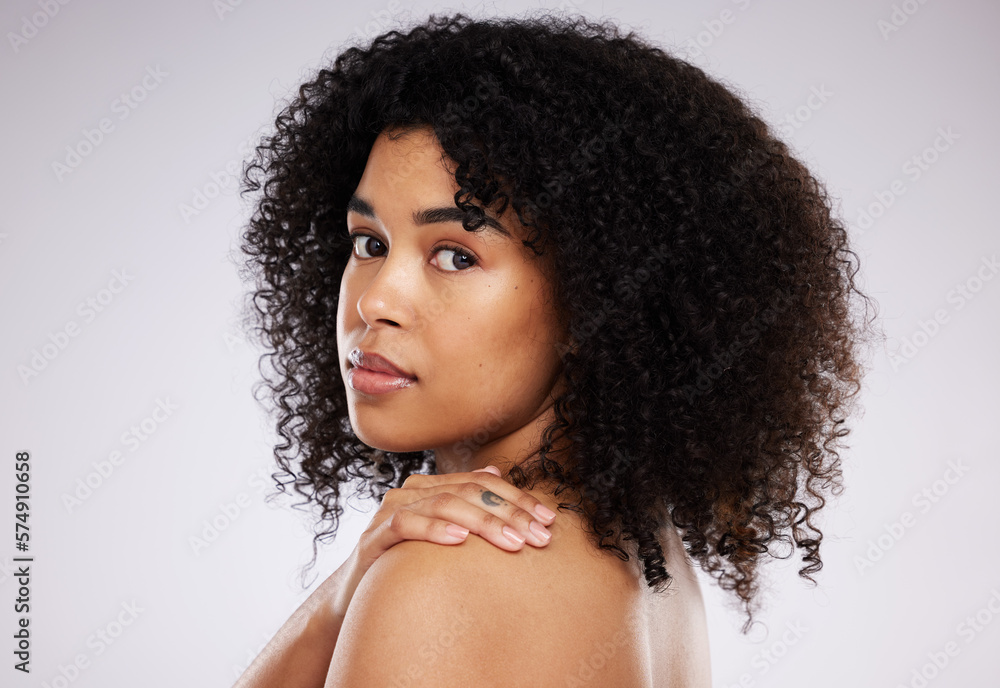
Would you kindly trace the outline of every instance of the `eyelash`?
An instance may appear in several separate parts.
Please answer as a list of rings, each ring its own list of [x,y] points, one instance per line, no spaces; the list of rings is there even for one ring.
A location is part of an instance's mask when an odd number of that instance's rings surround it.
[[[451,244],[444,244],[437,247],[434,251],[435,255],[441,251],[450,250],[457,254],[468,258],[469,266],[460,270],[443,270],[446,272],[460,272],[468,270],[475,266],[479,261],[478,257],[463,247]],[[352,256],[356,255],[354,250],[357,242],[357,238],[363,237],[375,239],[381,243],[385,244],[379,237],[363,232],[354,231],[349,233],[349,238],[352,245]],[[366,259],[358,256],[359,259]]]

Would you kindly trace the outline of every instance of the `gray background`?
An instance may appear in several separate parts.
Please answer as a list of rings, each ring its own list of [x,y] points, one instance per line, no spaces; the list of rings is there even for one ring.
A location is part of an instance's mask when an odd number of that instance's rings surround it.
[[[257,353],[241,336],[237,311],[244,290],[230,257],[247,210],[236,194],[234,171],[250,140],[269,127],[277,108],[310,71],[345,45],[434,12],[463,8],[473,14],[511,14],[554,3],[503,2],[442,6],[401,0],[342,3],[206,0],[160,3],[78,0],[64,4],[20,0],[0,8],[0,91],[4,96],[0,181],[0,275],[2,290],[0,437],[0,565],[0,684],[12,686],[228,685],[306,595],[296,575],[310,553],[310,515],[263,500],[271,469],[272,424],[251,396]],[[887,342],[875,352],[844,462],[847,490],[822,513],[824,567],[816,590],[797,577],[798,557],[768,565],[763,627],[747,638],[737,633],[742,619],[711,578],[704,577],[715,686],[919,685],[917,671],[932,685],[991,686],[1000,672],[998,656],[1000,581],[995,541],[998,305],[996,199],[998,6],[988,2],[815,2],[723,0],[702,3],[574,0],[561,8],[593,17],[610,17],[683,55],[740,91],[826,183],[851,227],[864,266],[862,286],[879,302]],[[13,671],[13,454],[32,453],[32,674]],[[345,558],[371,516],[360,503],[317,568],[329,573]],[[191,544],[213,520],[225,528],[202,549]],[[90,151],[84,143],[105,117],[107,131]],[[86,153],[66,172],[67,147]],[[88,665],[75,673],[70,667],[81,654]],[[133,109],[119,99],[134,91]]]

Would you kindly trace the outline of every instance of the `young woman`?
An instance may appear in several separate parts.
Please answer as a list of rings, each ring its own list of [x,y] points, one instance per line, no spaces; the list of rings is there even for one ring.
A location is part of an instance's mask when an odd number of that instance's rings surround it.
[[[698,69],[612,26],[554,17],[479,20],[457,14],[347,50],[300,89],[247,169],[245,189],[260,196],[243,240],[256,283],[253,303],[272,367],[268,382],[279,415],[277,461],[297,492],[320,507],[317,541],[335,534],[347,483],[382,502],[351,556],[292,616],[240,680],[237,686],[711,686],[705,614],[694,563],[737,596],[752,624],[760,566],[775,540],[803,549],[803,578],[821,569],[820,532],[811,521],[841,480],[836,446],[861,373],[854,351],[867,325],[851,317],[858,265],[822,187],[736,96]]]

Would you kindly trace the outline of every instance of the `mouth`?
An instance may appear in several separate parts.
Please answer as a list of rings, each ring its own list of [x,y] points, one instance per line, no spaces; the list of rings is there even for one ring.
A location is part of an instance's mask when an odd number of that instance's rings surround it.
[[[348,359],[351,366],[347,372],[348,384],[355,390],[365,394],[381,394],[402,389],[410,386],[417,381],[416,376],[401,368],[385,357],[373,352],[366,352],[356,348],[350,352]]]

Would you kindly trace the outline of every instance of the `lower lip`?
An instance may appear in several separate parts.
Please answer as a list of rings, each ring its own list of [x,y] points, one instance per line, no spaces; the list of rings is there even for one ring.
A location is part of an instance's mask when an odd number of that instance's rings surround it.
[[[354,367],[348,370],[348,383],[355,390],[367,394],[382,394],[394,391],[410,386],[415,380],[386,373],[378,372],[362,368]]]

